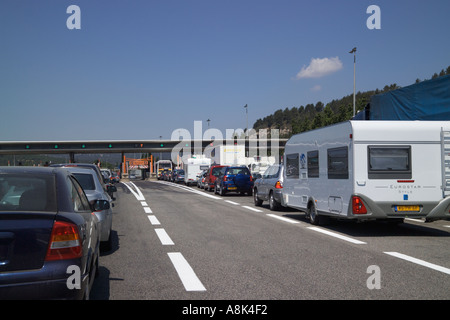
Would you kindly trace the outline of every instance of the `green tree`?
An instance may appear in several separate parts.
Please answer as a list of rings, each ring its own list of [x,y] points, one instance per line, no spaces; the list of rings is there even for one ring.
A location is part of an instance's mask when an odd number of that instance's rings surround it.
[[[324,126],[324,118],[323,113],[319,112],[317,112],[312,122],[312,129],[315,129],[320,128]]]
[[[324,110],[323,113],[323,124],[326,126],[330,125],[334,123],[335,123],[335,117],[334,113],[329,105],[327,105]]]

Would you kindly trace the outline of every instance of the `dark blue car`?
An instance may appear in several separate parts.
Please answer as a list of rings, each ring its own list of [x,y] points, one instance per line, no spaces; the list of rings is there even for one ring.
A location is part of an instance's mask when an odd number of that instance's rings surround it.
[[[223,167],[220,172],[215,182],[214,192],[219,194],[224,195],[229,192],[237,192],[243,194],[247,193],[248,195],[252,195],[253,187],[254,182],[249,169],[245,166],[230,166],[228,167]]]
[[[98,220],[93,211],[102,209],[109,204],[101,201],[89,202],[82,188],[73,175],[63,168],[17,167],[0,167],[0,300],[9,299],[87,299],[98,268],[100,234],[98,228]]]

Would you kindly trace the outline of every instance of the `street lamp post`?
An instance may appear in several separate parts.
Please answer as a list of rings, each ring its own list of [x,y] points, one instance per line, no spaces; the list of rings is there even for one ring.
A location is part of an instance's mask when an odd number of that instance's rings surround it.
[[[356,52],[357,50],[355,46],[349,53],[353,53],[354,55],[354,74],[353,81],[354,79],[353,90],[353,116],[355,116],[356,110],[355,94],[356,82],[356,75],[355,77],[356,71]]]
[[[247,103],[244,107],[246,110],[246,135],[248,135],[248,107]]]
[[[159,160],[162,160],[162,151],[160,151],[160,155]],[[161,141],[162,137],[160,134],[160,137],[159,135]]]

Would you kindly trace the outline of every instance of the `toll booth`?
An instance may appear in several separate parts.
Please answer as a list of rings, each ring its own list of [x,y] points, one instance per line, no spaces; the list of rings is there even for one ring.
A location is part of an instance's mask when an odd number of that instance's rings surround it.
[[[149,158],[139,159],[127,158],[124,154],[123,158],[122,169],[122,177],[132,179],[141,179],[143,180],[149,177],[153,174],[153,158],[152,154]]]

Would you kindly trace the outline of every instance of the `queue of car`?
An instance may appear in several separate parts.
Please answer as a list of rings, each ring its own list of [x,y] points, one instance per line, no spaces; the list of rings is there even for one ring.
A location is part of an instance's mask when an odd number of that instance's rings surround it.
[[[0,300],[9,299],[88,299],[93,282],[98,272],[100,251],[111,250],[112,211],[113,200],[110,194],[118,190],[109,180],[105,179],[97,166],[92,164],[59,164],[48,167],[0,167]],[[70,282],[68,273],[72,272],[77,278]]]
[[[114,184],[113,174],[107,170],[101,170],[94,164],[68,163],[70,164],[55,164],[48,167],[0,167],[0,299],[87,299],[98,270],[100,253],[111,249],[113,194],[117,190]],[[197,186],[206,190],[225,195],[232,192],[242,194],[252,195],[256,206],[262,205],[263,201],[269,201],[270,210],[280,209],[283,165],[274,165],[268,168],[263,175],[252,176],[247,166],[236,166],[213,165],[198,174]],[[163,172],[159,178],[177,183],[184,180],[184,171],[180,169]],[[78,290],[69,287],[67,270],[79,270],[80,278]]]
[[[268,201],[270,210],[278,210],[282,208],[281,201],[282,196],[281,191],[283,187],[283,165],[279,164],[275,164],[268,167],[266,171],[262,174],[251,175],[250,170],[245,166],[237,166],[215,165],[210,166],[207,170],[204,170],[197,175],[197,187],[209,191],[213,191],[221,195],[225,195],[230,192],[236,192],[242,194],[253,195],[253,198],[255,206],[261,206],[264,201]]]

